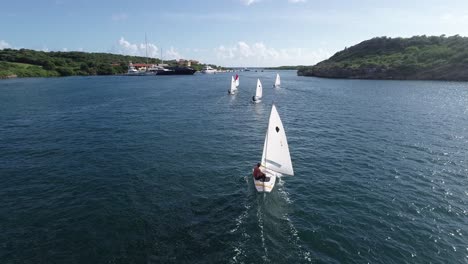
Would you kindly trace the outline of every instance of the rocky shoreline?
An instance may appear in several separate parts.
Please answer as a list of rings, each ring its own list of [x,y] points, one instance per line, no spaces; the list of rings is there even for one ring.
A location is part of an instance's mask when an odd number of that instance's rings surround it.
[[[13,74],[12,75],[2,76],[0,76],[0,79],[10,79],[17,78],[17,75]]]
[[[349,68],[336,65],[326,66],[318,65],[307,68],[297,70],[297,76],[305,76],[327,78],[352,79],[365,79],[388,80],[430,80],[453,81],[468,81],[468,69],[462,65],[454,65],[451,67],[444,67],[432,69],[422,69],[417,72],[407,72],[403,70],[381,67],[369,67]]]

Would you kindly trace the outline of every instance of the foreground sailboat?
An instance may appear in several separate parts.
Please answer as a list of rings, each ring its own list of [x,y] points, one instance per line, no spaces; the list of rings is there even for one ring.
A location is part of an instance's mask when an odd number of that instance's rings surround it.
[[[239,87],[239,78],[238,74],[236,74],[235,81],[235,86],[238,87]]]
[[[258,192],[271,192],[274,187],[277,177],[286,176],[286,175],[293,176],[294,174],[287,140],[284,128],[279,115],[275,106],[273,104],[269,119],[268,128],[266,133],[260,169],[268,177],[264,180],[256,180],[253,177],[255,186]]]
[[[262,85],[259,79],[257,79],[257,85],[256,92],[255,96],[252,97],[252,99],[254,103],[258,103],[261,102],[262,94]]]
[[[281,82],[279,74],[277,73],[275,81],[275,84],[272,86],[275,88],[279,88],[281,84]]]
[[[238,90],[236,84],[236,82],[233,76],[231,76],[231,85],[229,91],[228,89],[228,94],[232,95],[236,94]]]

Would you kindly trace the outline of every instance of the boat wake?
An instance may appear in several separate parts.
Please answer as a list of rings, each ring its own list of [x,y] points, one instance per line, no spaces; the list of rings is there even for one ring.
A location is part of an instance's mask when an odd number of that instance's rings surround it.
[[[268,250],[266,246],[264,232],[263,216],[260,205],[259,207],[258,205],[257,212],[258,225],[260,232],[260,236],[262,244],[262,248],[264,249],[264,256],[262,256],[262,259],[266,262],[268,262]]]
[[[250,237],[247,233],[243,227],[243,225],[247,218],[249,214],[251,208],[251,204],[249,204],[249,193],[252,191],[248,188],[247,194],[243,204],[244,208],[242,212],[235,220],[236,224],[234,228],[230,230],[230,234],[234,234],[242,230],[242,233],[240,235],[240,239],[234,246],[234,255],[229,263],[235,263],[242,262],[239,258],[247,256],[244,249],[246,243]],[[250,178],[249,176],[245,176],[244,179],[248,187],[248,181]]]
[[[282,217],[285,222],[287,223],[289,231],[291,238],[290,237],[290,242],[298,251],[298,253],[305,261],[310,262],[312,261],[310,252],[303,248],[301,239],[300,239],[298,230],[297,229],[290,218],[288,213],[284,213]],[[291,204],[294,202],[290,199],[289,194],[283,187],[284,187],[284,181],[282,181],[281,177],[278,177],[278,189],[277,189],[280,196],[286,203]]]
[[[283,182],[282,177],[277,177],[278,192],[280,195],[280,197],[284,199],[288,204],[292,204],[292,200],[290,199],[289,194],[283,187],[284,187],[284,180]]]
[[[290,235],[291,233],[292,238],[290,241],[298,251],[298,253],[302,256],[305,261],[309,262],[313,261],[311,259],[311,255],[309,251],[305,250],[301,244],[302,244],[301,240],[298,234],[298,231],[289,217],[288,214],[283,214],[283,218],[287,223],[289,227]]]
[[[246,194],[242,206],[242,211],[235,219],[235,225],[229,232],[236,237],[235,241],[232,246],[233,254],[230,263],[244,263],[253,252],[249,245],[256,239],[260,251],[255,254],[262,254],[262,262],[271,262],[267,245],[268,243],[265,232],[271,232],[270,228],[265,229],[265,220],[269,221],[264,215],[269,215],[268,208],[264,206],[264,202],[269,199],[271,194],[266,193],[260,194],[256,192],[252,195],[253,187],[250,183],[251,178],[250,175],[243,178],[248,186]],[[270,208],[275,211],[279,209],[278,219],[280,221],[286,236],[283,240],[288,241],[293,253],[306,262],[312,262],[311,254],[306,248],[299,235],[299,231],[295,226],[289,214],[278,207],[288,208],[293,202],[289,194],[284,187],[284,181],[279,177],[277,181],[275,190],[278,194],[279,204],[276,203],[276,209]],[[249,230],[250,230],[256,221],[256,227],[255,238]],[[252,203],[257,197],[257,204]],[[257,219],[252,219],[253,216]]]

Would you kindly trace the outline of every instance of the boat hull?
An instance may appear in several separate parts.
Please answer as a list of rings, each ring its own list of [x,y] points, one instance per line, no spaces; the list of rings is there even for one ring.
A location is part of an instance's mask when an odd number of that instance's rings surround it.
[[[271,192],[274,188],[276,180],[277,176],[278,177],[277,173],[270,171],[266,169],[261,169],[269,179],[270,180],[266,182],[258,180],[253,179],[255,187],[258,192],[267,192],[267,193]]]
[[[170,68],[166,70],[160,70],[156,72],[156,75],[193,75],[196,71],[196,70],[186,67],[177,67],[173,68]]]
[[[124,74],[127,76],[149,76],[156,75],[155,73],[151,72],[141,72],[137,73],[130,73]]]

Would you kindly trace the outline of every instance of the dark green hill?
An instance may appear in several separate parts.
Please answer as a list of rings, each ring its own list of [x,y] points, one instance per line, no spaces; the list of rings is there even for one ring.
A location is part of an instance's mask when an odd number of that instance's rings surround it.
[[[303,67],[298,70],[298,76],[311,76],[333,78],[372,79],[435,80],[468,80],[468,38],[456,35],[449,37],[441,36],[417,36],[409,38],[396,38],[380,37],[367,40],[337,53],[328,59],[313,66]]]

